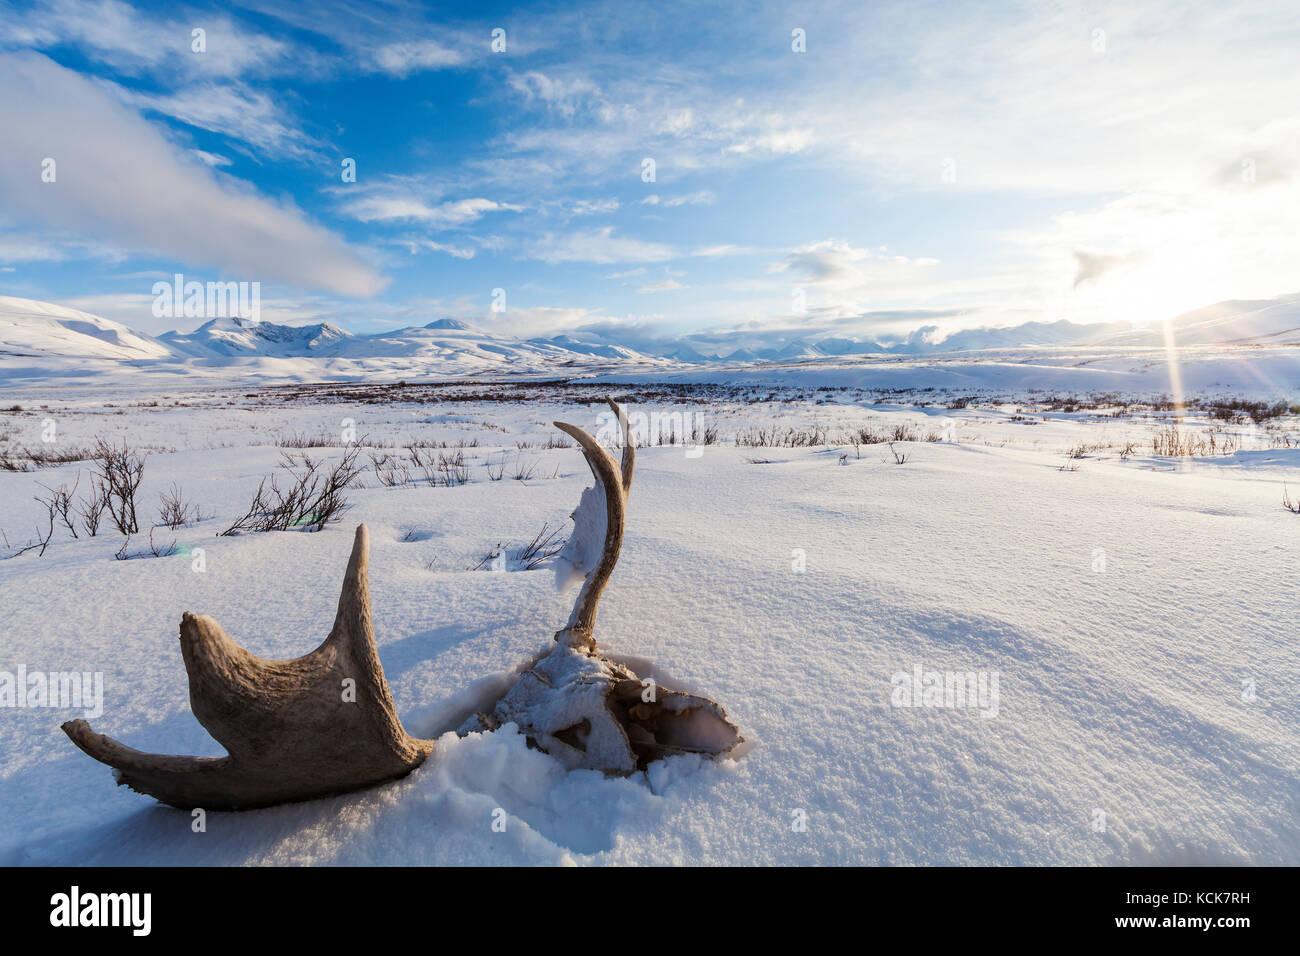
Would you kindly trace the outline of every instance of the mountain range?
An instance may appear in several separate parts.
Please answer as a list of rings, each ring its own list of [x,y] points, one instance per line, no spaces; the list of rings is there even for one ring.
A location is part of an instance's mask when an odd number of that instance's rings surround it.
[[[74,361],[107,361],[145,365],[181,365],[196,369],[218,369],[224,366],[264,367],[294,378],[325,374],[356,375],[405,369],[414,373],[449,374],[497,370],[536,372],[575,367],[613,368],[796,363],[872,355],[921,355],[982,350],[1088,346],[1123,348],[1164,347],[1168,335],[1179,346],[1300,345],[1300,294],[1271,299],[1222,302],[1181,315],[1164,324],[1141,328],[1124,323],[1084,325],[1065,321],[1028,323],[1009,328],[966,329],[942,337],[934,327],[919,328],[900,341],[884,342],[825,335],[710,355],[686,339],[633,348],[605,338],[562,335],[524,340],[478,329],[458,319],[442,318],[423,325],[358,336],[328,322],[294,326],[236,318],[214,318],[187,332],[172,331],[152,336],[99,316],[55,304],[0,295],[0,362],[8,368]]]

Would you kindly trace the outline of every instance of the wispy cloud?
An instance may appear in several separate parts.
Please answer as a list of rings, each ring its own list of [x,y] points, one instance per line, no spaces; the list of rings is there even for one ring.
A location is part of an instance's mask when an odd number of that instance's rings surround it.
[[[444,252],[454,258],[466,260],[475,258],[476,250],[471,247],[438,242],[423,238],[406,238],[393,240],[394,244],[404,247],[413,255],[422,251]]]
[[[606,214],[617,211],[620,207],[620,201],[614,198],[594,200],[576,200],[569,207],[568,212],[574,216]]]
[[[672,259],[676,254],[672,248],[665,244],[614,235],[614,227],[607,226],[563,234],[547,233],[526,247],[527,256],[550,264],[565,263],[582,263],[611,264],[625,262],[657,262]]]
[[[587,77],[579,75],[567,78],[556,78],[539,71],[534,70],[519,74],[510,74],[508,81],[509,87],[529,101],[537,100],[548,109],[566,117],[572,117],[580,108],[589,104],[599,95],[599,90]]]
[[[856,248],[841,240],[828,239],[795,248],[782,259],[769,265],[769,272],[793,274],[798,280],[810,284],[853,285],[868,281],[874,272],[879,274],[881,266],[894,269],[933,266],[939,261],[931,257],[913,258],[889,254],[885,249],[875,250]]]
[[[367,52],[367,60],[374,69],[401,78],[413,73],[433,69],[440,69],[462,65],[466,59],[465,53],[431,40],[405,42],[385,44]]]
[[[467,198],[438,203],[431,203],[415,195],[381,191],[364,194],[343,204],[342,209],[345,215],[367,223],[394,221],[424,223],[436,228],[460,226],[477,221],[487,213],[501,211],[520,211],[520,206],[479,197]]]
[[[754,255],[763,251],[752,247],[731,244],[717,244],[698,248],[692,251],[691,256],[707,258],[717,258],[733,256]]]
[[[666,279],[638,287],[637,292],[642,294],[681,290],[688,287],[672,279]]]
[[[309,71],[317,58],[312,50],[300,50],[281,40],[236,23],[227,13],[195,12],[184,18],[152,16],[121,0],[47,0],[24,10],[9,8],[0,15],[0,37],[11,39],[12,45],[42,49],[73,45],[94,59],[127,74],[157,73],[201,77],[243,77],[272,74],[284,69]]]
[[[125,104],[142,111],[150,111],[170,117],[188,125],[218,133],[245,144],[259,155],[284,160],[323,162],[324,144],[305,133],[269,94],[251,89],[241,84],[206,82],[189,86],[178,92],[166,94],[151,94],[127,89],[115,84],[107,85]]]
[[[378,293],[384,283],[377,271],[344,243],[289,204],[273,202],[228,179],[220,179],[94,83],[38,54],[0,54],[0,124],[9,140],[0,155],[0,200],[15,218],[100,239],[120,248],[163,255],[248,276],[362,296]],[[41,182],[42,156],[55,161],[56,181]]]

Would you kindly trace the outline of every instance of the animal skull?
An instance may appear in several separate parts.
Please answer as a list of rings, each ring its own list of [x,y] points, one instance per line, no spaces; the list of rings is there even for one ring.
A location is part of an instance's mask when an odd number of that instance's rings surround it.
[[[588,433],[569,425],[554,423],[580,443],[597,483],[585,492],[573,516],[575,532],[561,557],[582,564],[583,553],[598,536],[590,531],[603,525],[603,547],[584,583],[567,627],[555,635],[556,645],[531,663],[510,690],[489,713],[475,715],[461,727],[461,733],[494,729],[512,721],[536,745],[571,768],[630,774],[655,759],[675,754],[695,753],[713,756],[728,752],[743,740],[720,706],[708,699],[662,688],[599,654],[593,634],[596,603],[619,555],[636,452],[625,411],[610,401],[622,424],[624,447],[622,467]]]
[[[212,617],[184,613],[180,628],[181,651],[189,678],[191,707],[197,719],[227,751],[227,757],[171,756],[139,752],[93,730],[85,720],[68,721],[61,728],[86,754],[114,768],[119,783],[176,807],[243,810],[356,790],[403,776],[425,761],[435,742],[409,736],[398,718],[376,649],[368,585],[368,531],[363,524],[357,530],[332,631],[317,649],[299,659],[280,661],[255,657],[232,640]],[[531,663],[508,693],[489,712],[472,717],[460,732],[491,731],[511,721],[537,746],[568,766],[628,775],[659,757],[688,753],[719,756],[743,741],[719,705],[702,697],[663,689],[599,654],[593,634],[596,607],[620,553],[635,454],[625,411],[609,400],[623,427],[624,446],[622,466],[584,430],[564,423],[554,423],[578,442],[597,480],[582,496],[566,557],[587,574],[566,627],[555,635],[556,646]],[[585,569],[592,540],[602,542],[594,567]]]

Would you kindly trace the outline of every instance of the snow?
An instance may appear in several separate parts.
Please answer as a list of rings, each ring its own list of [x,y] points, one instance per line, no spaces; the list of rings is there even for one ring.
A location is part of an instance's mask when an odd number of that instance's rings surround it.
[[[1294,644],[1300,594],[1291,584],[1300,519],[1280,507],[1283,485],[1300,492],[1300,448],[1273,448],[1261,431],[1235,425],[1248,447],[1227,456],[1174,461],[1148,454],[1161,420],[995,407],[952,409],[830,400],[712,398],[700,407],[725,438],[695,457],[676,447],[640,448],[622,556],[602,600],[595,634],[604,652],[661,685],[716,699],[747,741],[730,760],[673,757],[627,779],[574,770],[527,746],[513,726],[460,738],[450,731],[501,694],[567,618],[574,592],[556,593],[553,570],[469,571],[496,543],[525,544],[545,522],[565,524],[592,476],[577,448],[515,450],[516,441],[544,442],[560,419],[597,431],[600,407],[557,397],[518,402],[319,404],[253,399],[187,385],[23,391],[22,411],[0,413],[0,432],[13,444],[38,446],[44,420],[56,420],[60,444],[83,445],[100,435],[148,449],[145,514],[173,480],[213,518],[175,534],[186,555],[114,561],[120,537],[56,538],[45,555],[0,561],[0,616],[7,624],[0,670],[102,671],[105,709],[92,726],[142,750],[213,755],[221,752],[192,717],[175,633],[183,610],[209,613],[254,654],[291,658],[314,648],[328,632],[355,524],[370,527],[372,595],[380,655],[407,730],[439,739],[433,756],[406,779],[356,794],[240,814],[208,813],[205,832],[193,832],[191,816],[115,786],[110,771],[76,750],[57,726],[81,713],[52,708],[0,708],[0,863],[239,864],[1053,864],[1300,863],[1300,661]],[[337,433],[343,419],[393,451],[406,441],[476,439],[467,486],[384,488],[370,474],[345,520],[322,531],[216,537],[279,459],[275,435]],[[749,427],[909,423],[925,431],[950,421],[956,441],[906,443],[910,458],[899,466],[884,446],[733,447],[730,436]],[[922,670],[999,675],[997,717],[969,708],[893,707],[893,674]],[[26,538],[39,512],[32,495],[77,473],[77,464],[0,475],[0,524],[12,542]],[[537,461],[539,479],[488,481],[483,462],[506,453]],[[1067,471],[1066,448],[1101,444]],[[1124,461],[1115,449],[1132,438],[1141,449]]]
[[[10,296],[0,296],[0,355],[7,365],[12,358],[27,359],[34,357],[79,360],[87,358],[117,360],[157,359],[169,356],[171,352],[166,345],[117,323],[91,314],[38,301]]]
[[[555,560],[556,586],[561,590],[566,590],[572,585],[585,579],[586,575],[596,567],[603,550],[607,519],[607,503],[603,486],[597,481],[583,491],[578,506],[571,515],[572,523],[567,541]]]
[[[170,331],[153,338],[106,319],[55,304],[0,295],[0,383],[20,385],[133,385],[150,379],[164,388],[176,381],[228,385],[235,382],[298,381],[303,382],[444,377],[503,373],[553,377],[557,368],[598,369],[609,367],[652,369],[674,364],[667,360],[650,357],[624,347],[585,344],[569,337],[528,341],[473,328],[450,318],[372,335],[353,335],[328,323],[294,326],[234,317],[212,318],[191,331]]]
[[[1226,301],[1178,316],[1169,321],[1169,333],[1180,346],[1232,343],[1249,343],[1269,345],[1300,343],[1300,295],[1290,295],[1268,300]],[[1151,329],[1118,334],[1107,341],[1116,344],[1164,345],[1166,331],[1161,324]]]
[[[156,387],[339,381],[382,382],[514,377],[540,379],[601,376],[607,381],[766,384],[944,391],[993,397],[1046,392],[1112,392],[1145,397],[1186,393],[1284,399],[1300,389],[1300,298],[1292,296],[1254,302],[1225,302],[1173,318],[1168,325],[1176,348],[1177,375],[1173,374],[1164,325],[1135,330],[1124,323],[1088,326],[1067,322],[1029,323],[1010,329],[966,329],[936,342],[929,341],[930,330],[917,330],[910,341],[887,346],[832,337],[790,341],[780,348],[734,350],[724,358],[708,359],[684,343],[664,343],[662,358],[612,341],[586,341],[567,335],[523,340],[449,319],[368,335],[353,335],[328,323],[291,326],[233,318],[214,318],[190,332],[171,331],[152,337],[97,316],[48,303],[0,296],[0,384],[13,388],[136,386],[150,381]]]

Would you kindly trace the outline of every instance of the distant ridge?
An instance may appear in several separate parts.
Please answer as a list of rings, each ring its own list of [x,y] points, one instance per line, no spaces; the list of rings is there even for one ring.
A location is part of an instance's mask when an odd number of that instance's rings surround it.
[[[1025,323],[1016,327],[967,329],[942,337],[935,326],[925,326],[888,343],[833,335],[799,337],[768,347],[742,345],[725,355],[702,334],[635,348],[595,335],[562,334],[524,340],[479,329],[452,317],[370,335],[354,335],[327,321],[298,326],[239,318],[213,318],[189,332],[173,331],[152,337],[118,322],[68,307],[19,297],[0,296],[0,376],[98,374],[116,365],[196,372],[218,380],[226,369],[242,370],[230,373],[308,379],[396,374],[457,375],[482,372],[543,374],[558,369],[613,371],[650,368],[724,369],[728,366],[806,366],[813,369],[868,356],[956,356],[966,352],[1067,348],[1162,348],[1168,333],[1177,346],[1300,345],[1300,293],[1268,300],[1230,300],[1189,312],[1154,327],[1134,328],[1129,323],[1078,324],[1067,321]]]
[[[302,326],[290,326],[238,318],[222,318],[209,320],[191,333],[171,331],[157,337],[181,353],[193,355],[232,355],[253,353],[286,357],[310,354],[314,351],[328,348],[352,338],[350,334],[328,322]]]

